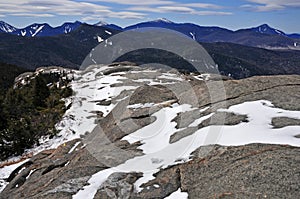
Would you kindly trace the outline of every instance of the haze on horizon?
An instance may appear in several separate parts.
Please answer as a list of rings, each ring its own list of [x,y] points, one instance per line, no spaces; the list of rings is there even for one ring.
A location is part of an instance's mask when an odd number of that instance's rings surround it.
[[[300,25],[298,21],[300,17],[300,0],[228,0],[224,1],[210,0],[153,0],[149,1],[131,0],[29,0],[12,0],[5,2],[0,2],[0,20],[4,21],[16,27],[21,28],[33,23],[48,23],[53,26],[58,26],[65,22],[80,21],[92,24],[102,21],[119,25],[123,27],[144,21],[154,20],[158,18],[165,18],[178,23],[185,22],[189,22],[204,26],[218,26],[234,30],[257,26],[263,24],[268,24],[273,27],[289,33],[300,33]]]

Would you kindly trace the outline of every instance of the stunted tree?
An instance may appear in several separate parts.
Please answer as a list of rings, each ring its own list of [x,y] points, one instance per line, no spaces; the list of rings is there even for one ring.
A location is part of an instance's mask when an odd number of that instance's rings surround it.
[[[50,93],[49,89],[45,80],[42,76],[39,75],[33,80],[32,85],[32,91],[33,105],[37,106],[38,107],[45,107],[46,105],[45,100],[49,97]]]

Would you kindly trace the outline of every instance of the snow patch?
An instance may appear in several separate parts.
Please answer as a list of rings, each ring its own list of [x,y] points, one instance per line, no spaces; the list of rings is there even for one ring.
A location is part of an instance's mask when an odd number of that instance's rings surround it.
[[[146,108],[150,108],[154,106],[156,104],[152,103],[148,103],[144,104],[135,104],[127,106],[128,109],[135,109]]]
[[[166,79],[178,81],[183,81],[183,79],[179,77],[175,74],[169,73],[165,73],[163,74],[157,78],[160,79]]]
[[[37,27],[32,29],[36,30],[36,31],[33,35],[32,33],[32,37],[35,37],[44,27],[44,25],[41,26],[37,28]]]
[[[278,30],[274,29],[276,30],[274,31],[280,35],[282,35],[282,32]]]
[[[165,18],[160,18],[154,21],[155,22],[160,22],[169,23],[173,23],[173,22]]]
[[[110,34],[108,35],[112,35],[112,33],[106,30],[105,29],[105,33]]]
[[[212,114],[209,114],[200,118],[196,120],[192,123],[188,126],[190,127],[196,127],[202,123],[204,121],[210,118],[214,115],[214,113],[210,113]]]
[[[97,36],[97,39],[99,43],[103,42],[104,40],[99,36]]]
[[[188,199],[188,193],[184,192],[182,192],[180,188],[175,192],[173,193],[169,196],[164,198],[165,199]]]
[[[177,113],[184,112],[188,111],[192,109],[190,105],[185,105],[179,106],[173,105],[172,109],[168,107],[162,109],[153,115],[158,119],[155,122],[141,129],[140,129],[133,133],[121,139],[127,141],[131,144],[140,141],[144,144],[137,148],[144,150],[143,153],[148,154],[154,153],[163,150],[169,143],[170,137],[175,131],[176,122],[171,122],[173,118],[177,117]]]
[[[95,24],[97,26],[104,26],[108,25],[108,23],[101,21]]]
[[[133,158],[118,166],[101,171],[93,175],[89,181],[90,185],[83,187],[85,188],[72,197],[79,198],[88,195],[90,196],[85,198],[92,198],[101,184],[107,179],[109,175],[115,172],[142,172],[144,176],[136,181],[135,188],[138,192],[142,190],[141,185],[155,178],[153,174],[172,165],[180,164],[179,159],[187,161],[191,158],[190,154],[200,147],[212,144],[218,144],[228,146],[239,146],[254,143],[277,144],[290,145],[300,147],[300,140],[293,136],[299,134],[300,126],[291,126],[278,129],[273,129],[271,125],[272,118],[277,117],[287,117],[300,119],[300,111],[288,111],[274,107],[270,101],[260,100],[260,101],[248,102],[232,106],[227,109],[220,109],[219,112],[228,112],[243,115],[247,115],[249,122],[245,122],[232,126],[227,126],[219,125],[205,127],[198,130],[192,135],[185,137],[174,143],[170,144],[169,139],[171,135],[178,131],[175,127],[176,123],[170,121],[178,114],[176,113],[187,111],[192,108],[188,105],[174,106],[171,108],[164,108],[153,115],[158,119],[154,123],[142,128],[131,134],[122,138],[132,143],[139,141],[143,144],[138,148],[142,149],[145,155]],[[205,118],[198,119],[197,123],[202,120],[209,117],[205,115]],[[178,198],[179,191],[173,194]],[[188,195],[184,194],[185,198]],[[154,134],[152,132],[159,132]]]
[[[202,81],[208,81],[210,79],[211,75],[212,74],[200,74],[202,75],[194,76],[195,79]]]
[[[73,152],[81,142],[79,141],[80,142],[76,142],[73,147],[72,147],[68,153],[69,154]]]
[[[23,161],[22,161],[18,163],[3,167],[4,168],[0,168],[0,194],[3,191],[6,186],[7,186],[8,182],[5,181],[13,171],[23,164],[29,160],[25,160]]]
[[[191,37],[192,35],[193,40],[196,40],[195,33],[190,32]]]

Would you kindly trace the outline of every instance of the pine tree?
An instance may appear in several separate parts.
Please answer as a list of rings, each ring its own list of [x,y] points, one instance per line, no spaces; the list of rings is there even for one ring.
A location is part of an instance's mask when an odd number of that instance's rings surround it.
[[[49,89],[45,80],[42,76],[39,75],[33,80],[32,85],[33,85],[32,88],[33,106],[34,105],[38,107],[45,107],[46,105],[45,101],[48,96],[49,98],[50,93]]]

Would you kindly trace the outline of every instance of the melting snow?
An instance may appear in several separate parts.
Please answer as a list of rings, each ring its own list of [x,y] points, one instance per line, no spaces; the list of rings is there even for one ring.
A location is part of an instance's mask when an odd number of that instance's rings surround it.
[[[187,105],[175,106],[162,109],[153,115],[158,118],[155,122],[123,138],[131,143],[138,141],[142,141],[142,145],[138,148],[142,149],[145,155],[133,158],[118,166],[101,171],[93,175],[89,181],[90,184],[73,196],[73,198],[80,198],[87,195],[91,196],[86,198],[92,198],[97,191],[97,188],[107,179],[109,175],[115,172],[143,172],[143,177],[136,181],[135,185],[136,191],[142,191],[141,185],[153,179],[153,175],[162,168],[166,168],[172,165],[179,164],[178,160],[189,160],[191,153],[201,146],[213,144],[229,145],[238,146],[253,143],[278,144],[287,144],[300,147],[300,140],[294,137],[299,134],[300,126],[291,126],[278,129],[273,129],[271,125],[272,118],[277,117],[288,117],[300,119],[300,111],[289,111],[273,107],[272,103],[261,99],[261,101],[247,102],[238,105],[232,106],[228,109],[218,110],[221,112],[229,112],[244,115],[248,115],[249,122],[245,122],[232,126],[210,126],[198,130],[192,135],[185,137],[174,143],[170,144],[169,141],[171,135],[178,131],[175,127],[176,123],[170,121],[175,117],[177,113],[186,111],[192,109]],[[198,119],[196,123],[199,123],[209,116],[205,116]]]
[[[175,192],[173,193],[169,196],[164,198],[165,199],[188,199],[188,193],[184,192],[182,192],[180,188]]]
[[[66,34],[71,32],[72,31],[72,27],[69,25],[67,25],[64,29],[64,33]]]
[[[152,103],[148,103],[144,104],[135,104],[127,106],[128,109],[134,109],[145,108],[149,108],[154,106],[156,104]]]
[[[166,79],[178,81],[182,81],[183,79],[179,77],[175,74],[167,73],[165,73],[157,78],[162,79]]]
[[[23,161],[22,161],[18,163],[0,168],[0,192],[2,192],[5,187],[9,183],[4,180],[9,177],[10,174],[16,169],[23,164],[29,160],[25,160]]]
[[[211,113],[211,114],[204,116],[196,120],[188,126],[191,127],[196,127],[204,121],[210,118],[212,118],[210,117],[214,115],[214,113]]]
[[[108,35],[112,35],[112,33],[106,30],[105,29],[105,33],[110,34]]]
[[[36,30],[36,32],[34,34],[32,34],[32,37],[35,37],[43,29],[44,25],[43,25],[37,28],[37,26],[35,28],[32,29]],[[37,28],[37,29],[36,28]]]
[[[74,92],[74,96],[65,99],[66,106],[71,104],[71,108],[67,110],[62,119],[56,126],[56,129],[60,131],[55,138],[51,139],[47,137],[41,138],[39,142],[41,145],[35,148],[25,151],[29,153],[33,152],[35,154],[46,149],[53,149],[66,142],[78,138],[87,132],[91,132],[96,126],[95,120],[97,119],[97,113],[94,111],[102,112],[104,117],[117,105],[115,103],[108,106],[103,106],[96,103],[100,100],[109,99],[117,96],[124,90],[136,89],[138,87],[128,86],[112,87],[111,84],[122,83],[120,80],[124,80],[128,78],[114,74],[105,76],[101,75],[102,71],[108,69],[109,67],[96,68],[98,67],[89,69],[89,71],[77,71],[75,74],[75,80],[70,84]]]
[[[79,141],[80,142],[76,142],[73,147],[72,147],[68,153],[69,153],[69,154],[73,152],[81,142]]]
[[[271,125],[272,118],[277,117],[286,117],[300,119],[300,111],[288,111],[283,109],[275,108],[270,101],[261,100],[259,101],[247,102],[229,107],[228,109],[221,109],[217,112],[225,112],[234,113],[240,115],[247,115],[249,122],[243,122],[239,124],[231,126],[225,126],[223,125],[206,127],[198,130],[193,134],[183,138],[174,143],[170,144],[170,137],[177,132],[184,129],[175,129],[176,122],[172,121],[179,113],[194,110],[191,106],[186,104],[182,105],[174,104],[170,107],[165,107],[152,115],[157,118],[155,122],[138,130],[131,134],[122,138],[130,143],[141,141],[142,145],[138,148],[143,150],[144,156],[135,157],[118,166],[101,171],[95,174],[90,178],[89,183],[84,189],[79,191],[73,198],[93,198],[101,184],[114,172],[142,172],[144,176],[136,181],[135,185],[136,191],[142,191],[141,185],[155,178],[153,175],[163,168],[189,161],[191,157],[191,153],[201,146],[213,144],[217,144],[229,146],[232,145],[236,146],[254,143],[277,144],[285,144],[300,147],[300,140],[295,137],[300,131],[300,126],[290,126],[278,129],[274,129]],[[138,87],[128,86],[112,87],[112,84],[120,83],[127,78],[121,75],[124,73],[114,73],[110,75],[103,76],[103,71],[110,67],[95,68],[91,67],[89,70],[77,72],[75,76],[76,80],[71,83],[72,88],[75,94],[66,100],[66,104],[72,102],[71,108],[67,110],[61,122],[57,125],[57,129],[61,131],[56,138],[40,140],[42,145],[30,151],[36,153],[45,149],[54,148],[67,141],[78,138],[87,132],[91,132],[96,126],[95,121],[98,115],[93,111],[102,111],[104,118],[117,104],[112,104],[108,106],[98,105],[98,101],[110,99],[119,95],[122,91],[134,89]],[[0,169],[0,178],[7,178],[12,171],[24,162]],[[205,120],[210,118],[214,113],[196,119],[188,127],[193,127],[200,124]],[[129,108],[143,108],[157,105],[149,102],[148,104],[139,104],[127,106]],[[175,75],[164,73],[160,78],[183,81]],[[179,190],[168,197],[180,198],[176,194],[183,193]],[[75,150],[79,143],[76,143],[69,152],[70,153]],[[0,181],[5,187],[5,181],[0,179]],[[209,107],[199,111],[202,112],[206,111]],[[151,70],[147,72],[156,72]],[[134,71],[131,73],[139,73]],[[204,74],[201,78],[205,78]]]
[[[97,39],[99,43],[103,42],[104,40],[99,36],[97,36]]]
[[[21,30],[21,35],[24,36],[26,35],[26,31],[25,29],[23,33],[23,30]]]
[[[149,125],[127,136],[122,139],[127,141],[131,144],[139,141],[143,141],[143,145],[139,147],[146,154],[154,153],[161,150],[166,147],[169,143],[170,136],[176,131],[176,122],[171,122],[173,118],[175,118],[179,112],[185,112],[193,109],[191,109],[190,105],[185,105],[179,106],[173,105],[172,109],[168,107],[162,109],[156,113],[152,114],[158,119],[156,121]]]
[[[27,180],[36,170],[36,169],[32,169],[34,170],[31,170],[29,174],[28,173],[28,177],[27,175],[26,178]]]
[[[190,33],[191,37],[192,35],[193,40],[196,40],[195,34],[191,32]]]
[[[274,31],[280,35],[282,35],[282,33],[280,31],[275,29],[276,30]]]
[[[152,185],[156,188],[157,188],[161,187],[157,184]]]

